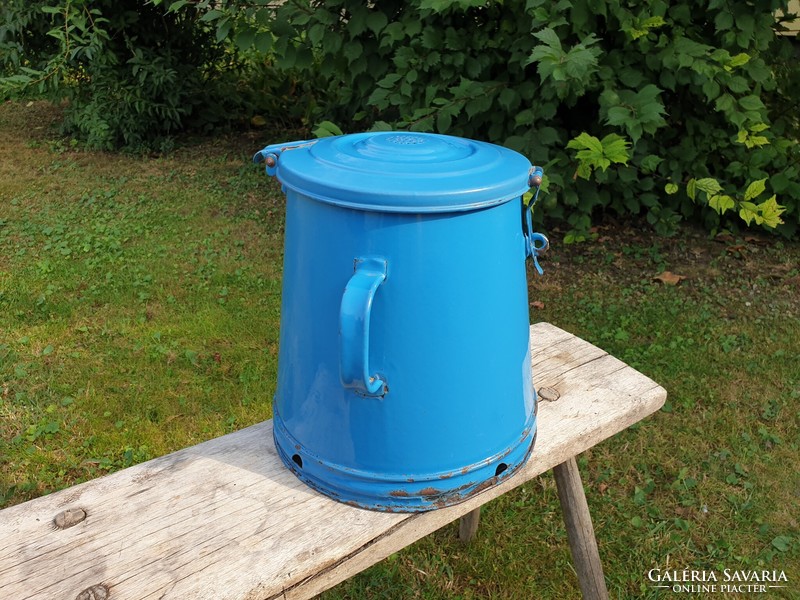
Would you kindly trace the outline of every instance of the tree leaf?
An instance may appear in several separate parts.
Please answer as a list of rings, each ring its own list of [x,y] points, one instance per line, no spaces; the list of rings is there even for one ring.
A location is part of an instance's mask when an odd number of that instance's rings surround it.
[[[686,190],[687,194],[693,202],[696,198],[696,190],[697,188],[696,183],[697,183],[696,179],[692,178],[687,182]]]
[[[367,16],[366,21],[367,28],[371,30],[376,36],[385,28],[388,23],[388,18],[383,12],[379,12],[372,12]]]
[[[666,23],[663,17],[659,16],[652,16],[654,17],[649,17],[642,20],[636,20],[632,26],[623,30],[630,35],[634,41],[635,40],[648,34],[651,29],[663,26]]]
[[[739,215],[745,222],[749,226],[754,219],[758,225],[762,217],[758,216],[757,207],[753,203],[749,202],[741,202],[740,205]]]
[[[641,163],[641,167],[646,173],[650,173],[655,172],[659,165],[664,159],[656,155],[647,155],[642,159]]]
[[[251,28],[246,28],[237,33],[235,38],[235,42],[237,46],[241,51],[245,51],[249,49],[252,45],[255,38],[256,31]]]
[[[389,73],[380,80],[378,81],[376,85],[381,88],[390,89],[394,87],[398,82],[401,78],[401,75],[396,73]]]
[[[538,39],[542,41],[546,45],[553,49],[560,51],[562,50],[562,46],[559,37],[552,28],[546,28],[533,34]]]
[[[746,110],[751,111],[758,111],[766,107],[758,96],[753,95],[749,95],[743,97],[739,99],[739,105]]]
[[[677,193],[678,189],[679,189],[677,184],[673,183],[667,183],[665,186],[665,190],[668,195],[672,195],[676,193]]]
[[[732,57],[727,66],[733,68],[737,67],[742,66],[748,63],[750,59],[749,55],[745,53],[740,53],[733,57]]]
[[[695,182],[696,188],[707,193],[709,197],[722,191],[722,187],[716,179],[710,178],[701,178]]]
[[[431,10],[435,12],[440,12],[448,8],[455,3],[454,0],[421,0],[419,7],[421,9],[427,9]]]
[[[363,51],[363,47],[361,43],[357,40],[352,40],[345,45],[343,51],[344,56],[349,60],[353,62],[362,55]]]
[[[584,132],[582,133],[568,142],[567,148],[574,149],[588,149],[594,152],[598,155],[602,155],[603,147],[599,139]]]
[[[326,26],[321,23],[316,23],[310,27],[307,32],[308,38],[314,45],[318,45],[325,35],[326,31]]]
[[[725,10],[720,10],[717,14],[714,20],[715,24],[716,31],[727,30],[732,28],[733,24],[733,15],[729,11]]]
[[[392,131],[393,127],[388,123],[384,121],[375,121],[369,131]]]
[[[323,121],[318,124],[317,129],[314,129],[313,134],[318,138],[334,136],[343,135],[343,133],[339,127],[335,124],[330,121]]]
[[[169,7],[167,12],[169,13],[178,11],[178,10],[184,6],[189,3],[189,0],[178,0],[176,1],[171,3]]]
[[[735,208],[735,202],[733,198],[727,195],[717,195],[714,195],[709,198],[709,206],[719,214],[724,214],[728,210]]]
[[[231,29],[232,25],[231,21],[227,18],[223,18],[218,22],[216,30],[216,41],[220,42],[225,39],[226,39]]]
[[[256,34],[254,42],[256,50],[260,53],[265,54],[271,49],[273,41],[271,32],[260,32]]]
[[[779,216],[786,211],[785,207],[779,205],[776,200],[776,196],[774,195],[756,207],[761,213],[763,224],[769,227],[774,228],[783,223],[783,221]]]
[[[203,15],[199,20],[205,22],[218,19],[223,16],[223,12],[219,10],[212,9],[205,13]]]
[[[442,134],[446,134],[450,128],[452,120],[452,114],[441,109],[437,115],[436,126],[438,133]]]
[[[763,193],[766,187],[766,178],[754,181],[748,185],[744,195],[744,200],[747,201],[751,200]]]
[[[655,281],[659,281],[667,285],[676,286],[683,280],[687,279],[687,277],[682,275],[675,274],[669,271],[665,271],[660,274],[652,278]]]
[[[616,134],[612,133],[604,137],[601,141],[602,150],[605,157],[615,163],[627,164],[629,158],[629,154],[628,150],[630,145],[627,139]]]
[[[729,94],[725,93],[720,96],[716,101],[715,105],[715,109],[718,111],[724,112],[726,113],[734,109],[735,105],[735,101],[733,97]]]
[[[727,85],[730,90],[735,93],[743,93],[749,90],[750,86],[748,82],[744,77],[738,76],[734,76],[728,81]]]

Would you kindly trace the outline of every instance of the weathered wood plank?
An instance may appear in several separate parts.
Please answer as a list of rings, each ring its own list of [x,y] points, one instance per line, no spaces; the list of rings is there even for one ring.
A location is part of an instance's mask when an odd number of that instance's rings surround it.
[[[534,377],[537,387],[552,387],[560,396],[557,401],[540,403],[537,448],[525,467],[511,479],[456,506],[418,515],[376,513],[334,502],[306,487],[281,465],[272,442],[272,422],[266,422],[0,512],[0,597],[40,599],[77,597],[81,591],[96,584],[108,587],[110,600],[153,598],[234,599],[309,598],[403,547],[618,432],[660,408],[667,393],[654,382],[595,347],[547,323],[531,327]],[[60,531],[51,524],[56,514],[68,508],[81,508],[88,514],[82,522]]]
[[[480,507],[460,517],[459,523],[459,539],[464,543],[471,541],[475,536],[479,527],[480,515]]]
[[[605,581],[597,544],[589,510],[576,460],[574,456],[553,469],[573,560],[582,594],[584,600],[608,600],[609,597]]]

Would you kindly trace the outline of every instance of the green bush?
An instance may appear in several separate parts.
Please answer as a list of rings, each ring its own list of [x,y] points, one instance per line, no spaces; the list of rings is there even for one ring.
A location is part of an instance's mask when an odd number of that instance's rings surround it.
[[[670,234],[681,219],[701,220],[711,230],[744,222],[796,236],[800,219],[796,109],[784,111],[800,75],[790,42],[775,35],[775,10],[786,3],[780,1],[752,3],[739,0],[628,1],[608,0],[508,0],[502,3],[471,0],[381,0],[370,5],[353,0],[293,0],[273,10],[257,4],[201,1],[194,5],[222,32],[244,46],[266,42],[265,30],[273,32],[276,66],[325,78],[326,95],[315,114],[348,130],[395,127],[452,134],[497,142],[521,151],[546,168],[548,193],[543,201],[545,215],[568,222],[573,229],[570,240],[583,237],[597,212],[644,214],[657,231]]]
[[[493,141],[521,151],[546,169],[545,194],[536,216],[566,221],[572,229],[567,240],[585,238],[593,218],[603,212],[644,215],[659,233],[671,233],[682,219],[702,221],[711,231],[748,224],[796,237],[800,223],[800,159],[796,100],[800,78],[796,49],[791,40],[776,36],[776,12],[786,1],[703,0],[699,1],[539,0],[380,0],[370,4],[351,0],[292,0],[278,4],[260,0],[149,0],[40,0],[30,3],[11,0],[3,6],[6,25],[0,27],[0,47],[6,88],[33,88],[70,98],[65,126],[95,147],[166,147],[172,133],[187,127],[206,127],[262,109],[268,121],[325,132],[396,128],[437,132]]]
[[[91,147],[105,149],[127,148],[164,150],[170,147],[172,134],[193,125],[206,126],[228,118],[226,108],[228,86],[225,77],[230,70],[223,44],[217,41],[215,30],[203,23],[191,9],[165,14],[162,8],[137,0],[76,0],[61,2],[24,2],[12,0],[4,10],[8,19],[0,35],[0,49],[4,50],[3,69],[6,94],[21,91],[33,91],[66,100],[64,131],[84,141]]]

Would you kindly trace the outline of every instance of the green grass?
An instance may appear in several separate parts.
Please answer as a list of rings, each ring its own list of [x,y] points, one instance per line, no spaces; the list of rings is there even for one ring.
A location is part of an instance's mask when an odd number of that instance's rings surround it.
[[[276,367],[280,296],[282,204],[274,189],[239,156],[227,156],[214,146],[164,159],[146,159],[65,151],[24,135],[44,110],[22,112],[18,106],[4,105],[2,110],[0,164],[0,447],[0,501],[16,502],[186,446],[270,417]]]
[[[276,187],[248,163],[248,157],[268,136],[207,141],[167,158],[144,159],[75,151],[68,143],[52,142],[45,125],[53,118],[45,105],[4,104],[0,114],[0,506],[8,506],[269,418],[277,368],[283,201]],[[579,460],[612,598],[658,597],[645,577],[648,569],[784,569],[790,587],[769,597],[800,598],[800,284],[800,245],[771,238],[723,237],[713,240],[687,227],[673,240],[653,238],[635,227],[611,225],[599,229],[596,242],[565,247],[555,231],[544,278],[531,277],[532,320],[547,320],[608,350],[665,386],[670,394],[663,411],[583,454]],[[573,598],[579,595],[552,477],[545,476],[485,506],[478,536],[470,545],[459,544],[453,523],[323,595],[327,598],[508,598]],[[678,286],[665,286],[652,278],[665,269],[688,277]]]

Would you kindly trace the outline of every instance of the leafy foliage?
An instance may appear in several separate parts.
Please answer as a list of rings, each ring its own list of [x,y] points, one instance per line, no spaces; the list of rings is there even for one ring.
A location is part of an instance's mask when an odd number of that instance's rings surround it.
[[[577,240],[585,236],[598,213],[643,214],[658,232],[670,233],[681,219],[701,220],[711,230],[748,224],[797,235],[800,222],[800,159],[796,100],[800,92],[800,62],[792,42],[774,34],[791,15],[776,19],[776,9],[787,9],[783,0],[752,4],[742,0],[656,1],[578,0],[511,0],[489,3],[476,0],[383,0],[370,4],[349,0],[270,2],[263,0],[151,0],[146,4],[124,1],[125,12],[109,0],[56,0],[27,4],[13,0],[11,25],[0,31],[0,46],[7,50],[5,82],[58,88],[68,77],[75,111],[67,122],[102,146],[138,139],[134,127],[141,123],[143,135],[227,118],[232,103],[267,106],[269,121],[290,118],[305,125],[306,134],[394,128],[436,132],[492,141],[523,152],[546,169],[549,193],[535,216],[567,221]],[[768,201],[744,197],[749,185],[763,179]],[[249,83],[219,92],[224,73]],[[696,186],[702,180],[715,180],[720,190],[709,192]],[[45,30],[52,39],[44,42],[33,32]],[[110,133],[117,122],[130,134]],[[238,71],[244,58],[250,71]]]
[[[542,203],[547,216],[568,221],[580,240],[597,212],[644,213],[658,232],[670,233],[682,218],[701,219],[711,229],[745,223],[777,228],[786,235],[795,235],[800,219],[796,112],[772,109],[790,103],[798,72],[790,41],[775,36],[777,0],[753,5],[743,1],[704,0],[699,2],[588,0],[511,0],[500,3],[436,0],[386,0],[370,4],[347,0],[295,0],[272,8],[260,3],[202,0],[194,5],[217,30],[217,38],[232,37],[238,46],[257,45],[268,30],[275,35],[273,47],[278,67],[325,78],[325,93],[315,114],[318,121],[338,124],[346,131],[395,128],[431,131],[493,141],[521,151],[547,170],[550,195]],[[762,180],[782,201],[755,203],[741,192],[754,181]],[[716,180],[721,190],[690,193],[691,181]],[[319,134],[331,133],[330,125],[320,125]]]
[[[74,0],[56,3],[46,1],[24,2],[12,0],[5,9],[10,19],[0,33],[0,48],[4,49],[2,85],[6,92],[31,91],[69,100],[64,127],[67,132],[84,140],[92,147],[106,149],[123,147],[165,149],[169,147],[171,134],[198,122],[209,124],[224,118],[225,102],[221,87],[224,62],[223,46],[215,41],[215,30],[198,21],[196,13],[188,5],[184,11],[165,14],[161,8],[134,0]]]
[[[584,132],[568,142],[567,148],[578,150],[576,157],[579,163],[576,175],[589,180],[593,169],[598,168],[604,171],[613,163],[627,164],[629,159],[628,149],[630,145],[625,138],[613,133],[606,136],[601,140]]]

